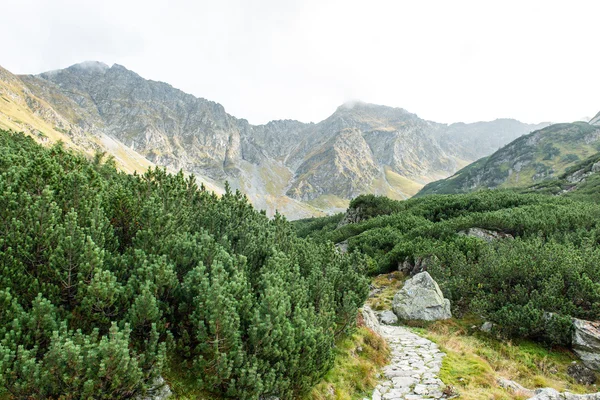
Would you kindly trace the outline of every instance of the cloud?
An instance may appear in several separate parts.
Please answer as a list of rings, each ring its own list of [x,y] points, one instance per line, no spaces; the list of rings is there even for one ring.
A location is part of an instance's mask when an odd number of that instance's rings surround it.
[[[64,67],[87,59],[121,64],[150,79],[165,81],[185,91],[222,103],[230,113],[255,123],[287,118],[315,121],[325,118],[347,99],[355,99],[404,108],[425,118],[442,122],[488,120],[500,117],[513,117],[528,122],[547,120],[566,121],[598,112],[594,94],[597,90],[596,20],[600,7],[595,1],[520,1],[486,2],[461,0],[451,1],[347,1],[329,0],[281,1],[269,0],[245,1],[166,1],[108,0],[101,2],[65,0],[9,0],[2,13],[11,16],[2,28],[16,39],[6,41],[0,63],[15,73],[32,73]]]

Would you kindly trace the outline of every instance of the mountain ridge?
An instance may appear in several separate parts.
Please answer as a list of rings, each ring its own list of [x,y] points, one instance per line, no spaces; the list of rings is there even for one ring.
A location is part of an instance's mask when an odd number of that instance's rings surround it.
[[[427,184],[417,195],[466,193],[485,188],[489,189],[500,188],[524,188],[551,179],[559,177],[572,166],[600,151],[600,126],[591,123],[594,119],[589,122],[578,122],[554,124],[516,139],[489,156],[480,159],[447,178]]]
[[[529,132],[540,126],[505,120],[472,124],[443,124],[424,120],[404,109],[355,101],[340,105],[328,118],[316,123],[306,123],[294,120],[276,120],[260,125],[252,125],[246,120],[228,114],[221,104],[189,94],[166,83],[146,79],[121,65],[87,61],[63,69],[16,77],[26,89],[45,101],[53,111],[69,120],[67,132],[76,131],[86,140],[107,136],[152,165],[158,165],[195,174],[218,189],[218,182],[230,181],[232,187],[243,191],[257,207],[266,209],[271,216],[276,208],[292,218],[322,214],[345,208],[349,199],[363,193],[383,194],[398,199],[407,198],[428,182],[448,176],[475,159],[490,153],[490,137],[499,138],[499,144]],[[488,146],[473,145],[478,140]],[[470,138],[460,139],[466,131]]]

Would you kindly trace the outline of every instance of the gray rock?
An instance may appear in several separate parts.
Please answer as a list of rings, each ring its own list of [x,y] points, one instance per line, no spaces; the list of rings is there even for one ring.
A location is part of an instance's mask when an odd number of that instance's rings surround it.
[[[489,242],[500,239],[511,239],[515,238],[512,235],[486,229],[474,227],[466,230],[459,231],[457,235],[474,237],[482,239]]]
[[[348,252],[348,241],[346,240],[335,244],[336,249],[341,253],[344,254]]]
[[[575,379],[575,381],[581,384],[587,385],[591,385],[595,383],[597,378],[595,373],[591,370],[583,365],[574,363],[567,368],[567,374]]]
[[[600,161],[595,163],[592,166],[591,170],[593,173],[597,173],[600,172]]]
[[[600,321],[593,322],[577,319],[573,319],[573,325],[574,329],[572,339],[572,346],[574,351],[580,358],[585,366],[596,371],[600,370]]]
[[[379,333],[380,329],[380,324],[378,319],[375,313],[368,305],[364,305],[361,311],[362,316],[365,326],[371,329],[375,332]]]
[[[484,322],[480,328],[481,331],[488,333],[490,333],[493,328],[494,324],[491,322],[487,321],[485,322]]]
[[[340,228],[346,225],[351,224],[357,223],[361,222],[361,212],[360,207],[356,207],[358,208],[349,208],[347,209],[343,219],[338,223],[337,228]]]
[[[425,320],[429,321],[447,319],[451,318],[450,304],[449,300],[444,298],[442,293],[438,285],[427,272],[421,272],[405,282],[404,287],[395,294],[393,301],[393,309],[398,318],[405,320]]]
[[[577,395],[567,392],[561,393],[551,388],[536,389],[535,391],[524,387],[516,382],[501,377],[497,379],[499,386],[518,396],[528,396],[529,400],[600,400],[600,393]]]
[[[379,319],[381,323],[388,325],[392,325],[397,323],[398,322],[398,318],[395,313],[389,310],[386,310],[379,313]]]
[[[574,394],[566,392],[560,393],[554,389],[550,388],[546,388],[542,389],[536,389],[534,396],[528,400],[600,400],[600,393],[585,394],[579,395]]]
[[[136,400],[163,400],[169,398],[172,394],[169,386],[164,380],[162,376],[158,376],[154,381],[151,388],[150,388],[145,396],[138,396]]]
[[[532,390],[524,387],[518,383],[514,381],[500,377],[497,380],[499,386],[507,390],[516,395],[523,396],[532,396],[536,393]]]
[[[426,271],[430,265],[439,259],[434,255],[429,257],[418,257],[414,259],[414,263],[409,257],[406,257],[404,261],[398,264],[398,270],[410,276],[414,275],[418,273]]]

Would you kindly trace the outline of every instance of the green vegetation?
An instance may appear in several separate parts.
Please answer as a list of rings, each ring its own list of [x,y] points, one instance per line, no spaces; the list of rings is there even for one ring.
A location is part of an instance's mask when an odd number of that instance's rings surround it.
[[[525,188],[536,183],[558,176],[578,161],[591,156],[599,150],[598,127],[584,122],[555,124],[521,137],[508,144],[488,157],[483,158],[464,168],[451,177],[427,184],[416,196],[422,196],[430,194],[449,194],[466,193],[486,188]]]
[[[462,195],[439,195],[401,201],[363,195],[351,202],[351,213],[361,216],[360,222],[337,227],[340,217],[298,221],[297,226],[299,235],[320,241],[347,242],[349,251],[356,250],[369,257],[368,269],[374,274],[395,271],[400,264],[426,260],[427,267],[453,305],[455,315],[475,313],[495,322],[498,333],[511,338],[529,338],[559,345],[568,344],[570,336],[569,317],[595,320],[600,318],[600,250],[597,243],[600,239],[600,205],[589,202],[580,202],[560,197],[535,194],[519,194],[511,191],[495,190]],[[460,232],[475,227],[496,231],[515,238],[490,241],[465,235]]]
[[[586,159],[575,164],[568,168],[560,175],[555,179],[545,181],[522,190],[524,193],[541,193],[555,195],[559,195],[573,199],[584,201],[590,201],[596,203],[600,203],[600,175],[599,171],[593,169],[594,164],[600,163],[600,153],[596,153]],[[576,177],[577,175],[580,179],[569,179],[569,177]]]
[[[244,196],[229,190],[220,198],[196,185],[195,178],[154,169],[142,175],[129,175],[116,171],[113,160],[103,161],[100,154],[92,162],[57,145],[47,150],[26,136],[0,131],[0,366],[0,397],[57,399],[110,398],[131,398],[145,393],[159,375],[165,376],[175,391],[182,389],[181,398],[194,398],[209,392],[225,397],[256,399],[273,395],[285,399],[304,395],[331,369],[336,352],[334,344],[355,325],[357,310],[366,298],[368,287],[363,271],[364,256],[339,254],[331,245],[297,237],[291,225],[280,215],[271,220],[253,209]]]
[[[384,339],[366,327],[362,326],[352,335],[344,338],[336,343],[336,356],[334,365],[321,382],[315,386],[311,392],[306,396],[306,400],[347,400],[368,397],[377,383],[377,375],[381,367],[385,366],[389,360],[389,350]]]
[[[584,393],[595,390],[576,383],[567,373],[567,368],[576,358],[574,354],[563,349],[550,349],[537,343],[526,340],[507,341],[499,340],[492,335],[480,332],[478,328],[482,321],[478,319],[466,318],[465,319],[441,321],[423,326],[420,332],[429,339],[439,344],[441,349],[447,354],[443,362],[440,377],[445,383],[454,387],[460,394],[462,399],[475,400],[483,398],[506,399],[514,399],[515,395],[500,387],[496,379],[500,377],[516,381],[527,388],[536,388],[551,387],[561,391],[567,390],[576,393]]]

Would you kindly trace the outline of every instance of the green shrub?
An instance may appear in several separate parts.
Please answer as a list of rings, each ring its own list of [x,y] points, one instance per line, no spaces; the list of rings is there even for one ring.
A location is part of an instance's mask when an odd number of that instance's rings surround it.
[[[0,131],[0,320],[0,389],[13,398],[129,398],[144,394],[169,363],[176,363],[187,374],[186,381],[195,380],[199,389],[235,398],[256,399],[266,396],[290,398],[307,391],[332,366],[335,339],[349,331],[354,324],[357,310],[367,297],[368,287],[364,269],[374,262],[359,254],[340,255],[331,244],[297,237],[291,224],[278,214],[272,220],[255,210],[241,193],[228,190],[221,198],[197,186],[194,178],[153,168],[142,175],[120,173],[98,154],[92,162],[57,145],[46,150],[24,135]]]

